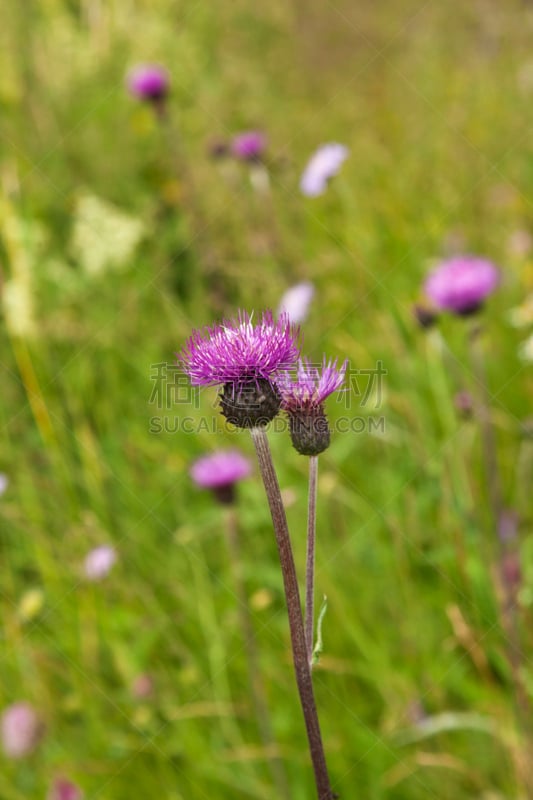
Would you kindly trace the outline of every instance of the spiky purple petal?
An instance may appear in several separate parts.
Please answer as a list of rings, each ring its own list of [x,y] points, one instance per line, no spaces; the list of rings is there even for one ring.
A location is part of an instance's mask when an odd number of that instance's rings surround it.
[[[327,397],[339,389],[344,381],[347,365],[347,360],[338,369],[336,360],[326,362],[326,358],[324,357],[321,367],[311,364],[308,359],[300,360],[298,364],[296,380],[292,381],[288,372],[282,375],[278,384],[282,398],[282,408],[290,413],[295,412],[301,413],[307,410],[311,411],[321,406]]]
[[[252,316],[244,312],[239,312],[237,320],[224,321],[220,324],[194,331],[183,350],[177,356],[192,384],[205,386],[257,379],[271,380],[278,371],[290,368],[298,358],[299,348],[297,341],[299,329],[291,324],[287,315],[282,314],[278,320],[274,320],[271,310],[262,314],[258,323],[253,325]]]

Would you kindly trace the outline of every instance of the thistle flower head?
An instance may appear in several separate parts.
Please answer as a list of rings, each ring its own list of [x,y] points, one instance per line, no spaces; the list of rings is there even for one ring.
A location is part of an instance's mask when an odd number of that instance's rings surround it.
[[[194,332],[178,357],[192,384],[205,386],[258,379],[268,380],[281,370],[288,369],[296,360],[299,354],[297,340],[299,329],[291,325],[287,315],[282,314],[276,322],[271,312],[264,312],[255,325],[250,314],[240,312],[237,320],[224,321],[220,324]]]
[[[204,456],[195,461],[191,468],[191,476],[195,483],[202,488],[212,489],[233,484],[250,475],[251,471],[251,465],[248,459],[237,450],[220,450]]]
[[[424,288],[427,296],[437,308],[461,315],[466,315],[474,312],[480,308],[485,300],[498,286],[500,279],[499,271],[492,262],[482,258],[468,255],[451,258],[441,263],[427,278]]]
[[[337,369],[337,360],[327,362],[324,357],[321,369],[311,364],[307,360],[299,362],[296,379],[292,382],[287,375],[282,376],[279,385],[282,401],[282,408],[288,413],[291,438],[293,446],[302,455],[316,456],[329,447],[331,435],[323,404],[327,397],[340,388],[344,380],[347,362]]]
[[[152,64],[143,64],[137,66],[130,71],[127,77],[127,83],[130,93],[141,100],[154,101],[159,101],[164,99],[168,93],[169,89],[169,79],[168,74],[165,69],[158,65]]]
[[[64,778],[57,778],[54,782],[47,796],[47,800],[83,800],[83,794],[80,788],[75,784],[69,780]]]
[[[300,360],[295,381],[291,381],[290,376],[285,372],[280,380],[279,385],[282,398],[282,408],[290,413],[311,411],[323,405],[327,397],[340,388],[344,380],[347,366],[347,362],[343,363],[339,369],[337,365],[337,360],[326,361],[324,356],[321,368],[310,363],[308,359]]]
[[[227,321],[200,331],[195,331],[178,357],[193,385],[210,385],[223,384],[221,399],[222,412],[228,421],[240,428],[251,428],[264,425],[274,418],[279,411],[281,398],[274,380],[281,370],[288,369],[300,354],[297,342],[298,329],[291,325],[287,316],[282,314],[276,322],[271,311],[263,312],[258,324],[253,324],[251,315],[241,312],[236,321]]]
[[[235,485],[241,480],[249,476],[251,472],[251,465],[248,459],[237,450],[220,450],[210,454],[206,455],[196,460],[192,466],[190,472],[192,478],[199,487],[211,489],[219,501],[223,503],[232,503],[235,498]]]
[[[236,136],[231,143],[231,151],[236,158],[243,161],[256,161],[261,158],[266,146],[266,137],[261,131],[246,131]]]

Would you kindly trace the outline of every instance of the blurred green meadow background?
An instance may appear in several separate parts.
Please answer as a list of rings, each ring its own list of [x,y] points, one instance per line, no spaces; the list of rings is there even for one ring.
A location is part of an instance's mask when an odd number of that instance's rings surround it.
[[[383,391],[365,404],[353,390],[348,404],[329,401],[330,417],[361,420],[350,432],[336,433],[319,466],[317,593],[328,595],[323,655],[313,677],[333,786],[343,800],[399,800],[532,798],[533,560],[531,497],[533,466],[532,376],[526,341],[533,329],[533,313],[524,304],[533,287],[533,8],[529,2],[387,0],[378,4],[346,0],[234,1],[104,0],[13,0],[0,8],[0,70],[1,470],[9,482],[0,500],[1,710],[21,700],[32,704],[46,728],[36,752],[16,761],[0,754],[0,800],[44,799],[57,776],[66,776],[98,800],[240,798],[308,800],[315,793],[293,673],[280,573],[268,509],[257,473],[239,487],[240,556],[232,551],[219,505],[192,483],[188,471],[194,458],[221,447],[237,447],[252,456],[248,435],[227,431],[214,409],[216,389],[160,409],[166,383],[158,365],[171,363],[192,329],[245,309],[276,308],[286,288],[310,280],[317,289],[303,333],[308,355],[348,358],[352,369],[385,368]],[[480,253],[501,266],[502,282],[481,316],[469,321],[443,317],[436,328],[422,330],[412,312],[433,261],[457,252]],[[295,454],[285,433],[272,432],[271,443],[280,474],[300,574],[304,563],[307,459]],[[305,198],[298,189],[300,175],[313,150],[328,140],[346,144],[349,157],[323,197]],[[141,61],[165,65],[172,83],[165,120],[126,92],[125,74]],[[505,509],[519,533],[510,545],[497,542],[481,427],[492,430]],[[269,140],[263,167],[212,156],[216,144],[246,129],[263,130]],[[82,567],[88,551],[104,543],[115,546],[118,563],[100,583],[87,581]],[[242,622],[242,582],[255,633],[257,664],[252,682]],[[262,734],[250,686],[255,680],[266,699],[272,740]],[[513,588],[513,608],[506,608],[500,580],[505,563]],[[474,411],[457,409],[457,392],[472,395]],[[198,424],[198,433],[186,433],[178,422],[186,415]],[[472,356],[472,343],[485,360],[483,381]]]

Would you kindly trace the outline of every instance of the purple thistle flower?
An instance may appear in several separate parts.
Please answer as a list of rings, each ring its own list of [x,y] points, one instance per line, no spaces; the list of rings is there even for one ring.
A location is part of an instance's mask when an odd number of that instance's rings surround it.
[[[288,375],[282,375],[279,385],[282,401],[282,408],[288,413],[292,444],[299,453],[305,455],[318,455],[330,446],[330,431],[323,405],[328,396],[340,388],[345,378],[347,360],[337,369],[337,360],[327,362],[324,356],[321,368],[313,365],[306,359],[299,362],[295,381],[291,381]]]
[[[348,148],[342,144],[334,143],[329,143],[321,146],[313,155],[307,165],[300,180],[300,189],[303,194],[310,197],[318,196],[324,193],[327,187],[329,180],[338,173],[343,163],[349,154]]]
[[[424,287],[427,296],[437,308],[461,315],[466,315],[474,312],[482,306],[483,302],[498,286],[500,279],[499,271],[491,261],[474,256],[467,255],[454,257],[441,263],[427,278]]]
[[[252,323],[252,315],[240,311],[237,320],[224,321],[220,324],[194,331],[187,344],[178,356],[193,385],[207,386],[252,379],[261,379],[268,380],[281,370],[286,369],[293,365],[300,353],[296,339],[300,331],[291,324],[286,314],[282,314],[276,322],[271,311],[265,311],[256,325]]]
[[[193,385],[208,385],[224,384],[221,399],[222,412],[228,421],[239,427],[250,428],[267,424],[279,411],[281,399],[274,380],[281,370],[289,368],[297,359],[299,352],[297,341],[298,329],[291,324],[286,314],[275,321],[271,311],[263,312],[258,324],[252,324],[252,316],[240,311],[237,319],[194,332],[178,357]]]
[[[6,708],[2,714],[0,722],[0,732],[4,753],[9,758],[18,759],[30,754],[36,749],[44,731],[44,727],[33,707],[28,702],[17,702]]]
[[[266,137],[261,131],[247,131],[235,136],[231,144],[231,149],[232,153],[237,159],[245,161],[256,161],[260,159],[266,147]]]
[[[336,360],[327,362],[324,356],[321,368],[310,363],[307,358],[298,362],[296,381],[291,381],[289,376],[286,372],[278,383],[282,397],[282,408],[289,412],[311,411],[322,406],[326,398],[339,389],[344,381],[347,365],[347,361],[338,369]]]
[[[75,784],[69,780],[63,778],[59,778],[54,781],[46,800],[82,800],[83,794],[80,788]]]
[[[133,68],[128,74],[127,79],[127,83],[130,93],[139,99],[153,102],[162,101],[167,95],[169,91],[169,77],[167,71],[159,65],[151,64],[144,64]]]
[[[90,551],[86,557],[84,563],[84,570],[86,578],[91,581],[99,581],[107,576],[116,562],[117,556],[115,549],[108,545],[101,545]]]
[[[251,465],[248,459],[236,450],[220,450],[197,459],[192,466],[190,472],[192,478],[199,487],[213,489],[235,483],[251,474]]]
[[[190,470],[191,477],[199,487],[212,490],[219,501],[225,504],[231,504],[235,499],[235,487],[236,483],[251,474],[251,465],[248,459],[237,450],[220,450],[202,457],[195,461]]]
[[[315,289],[312,283],[308,282],[303,282],[290,287],[283,295],[279,304],[278,314],[286,313],[292,323],[300,323],[304,321],[308,314],[309,308],[315,293]]]

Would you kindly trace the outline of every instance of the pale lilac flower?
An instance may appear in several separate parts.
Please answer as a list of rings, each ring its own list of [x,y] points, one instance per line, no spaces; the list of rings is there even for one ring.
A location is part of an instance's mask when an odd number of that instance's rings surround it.
[[[42,723],[33,707],[28,702],[18,702],[5,709],[0,720],[0,733],[4,752],[7,757],[14,759],[22,758],[35,750],[42,736],[44,729]]]
[[[63,778],[59,778],[54,781],[46,800],[83,800],[83,793],[79,787],[69,780]]]
[[[307,317],[311,303],[315,293],[315,289],[312,283],[308,282],[302,282],[289,288],[282,296],[278,310],[278,315],[285,313],[288,317],[291,323],[298,324],[303,322]]]
[[[224,321],[220,324],[194,331],[184,348],[178,356],[193,385],[202,385],[206,386],[252,379],[269,379],[281,369],[288,369],[296,360],[299,353],[297,342],[298,331],[290,322],[286,314],[282,314],[276,322],[270,311],[265,311],[255,325],[251,316],[245,312],[239,312],[237,320]]]
[[[266,147],[266,137],[261,131],[247,131],[235,136],[231,144],[231,149],[232,153],[237,159],[245,161],[256,161],[260,159]]]
[[[191,467],[190,474],[195,483],[202,488],[214,489],[234,484],[251,474],[251,465],[248,459],[237,450],[221,450],[197,459]]]
[[[85,559],[84,566],[84,570],[86,578],[91,581],[99,581],[106,577],[114,565],[117,559],[117,555],[115,549],[108,545],[102,545],[95,548],[89,552]]]
[[[161,101],[167,96],[169,89],[169,77],[167,71],[161,66],[154,64],[143,64],[132,69],[127,76],[127,83],[131,94],[141,100],[154,101]]]
[[[443,262],[430,274],[425,283],[425,291],[428,297],[437,308],[453,312],[462,315],[472,313],[481,307],[484,301],[498,286],[500,279],[499,271],[491,261],[474,256],[466,255],[452,258]]]
[[[296,450],[303,455],[316,456],[329,447],[331,435],[323,404],[327,397],[339,389],[344,381],[347,367],[347,361],[338,369],[336,360],[327,362],[324,356],[321,367],[312,364],[307,360],[299,362],[296,379],[292,382],[288,375],[281,376],[279,387],[282,399],[282,408],[288,413],[291,441]]]
[[[300,181],[300,189],[303,194],[310,197],[314,197],[323,194],[327,187],[329,180],[339,172],[341,166],[348,156],[349,152],[348,148],[342,144],[334,143],[329,143],[321,146],[312,156],[305,169]]]
[[[6,474],[2,473],[0,473],[0,496],[1,496],[5,493],[7,489],[9,484],[9,480]]]

